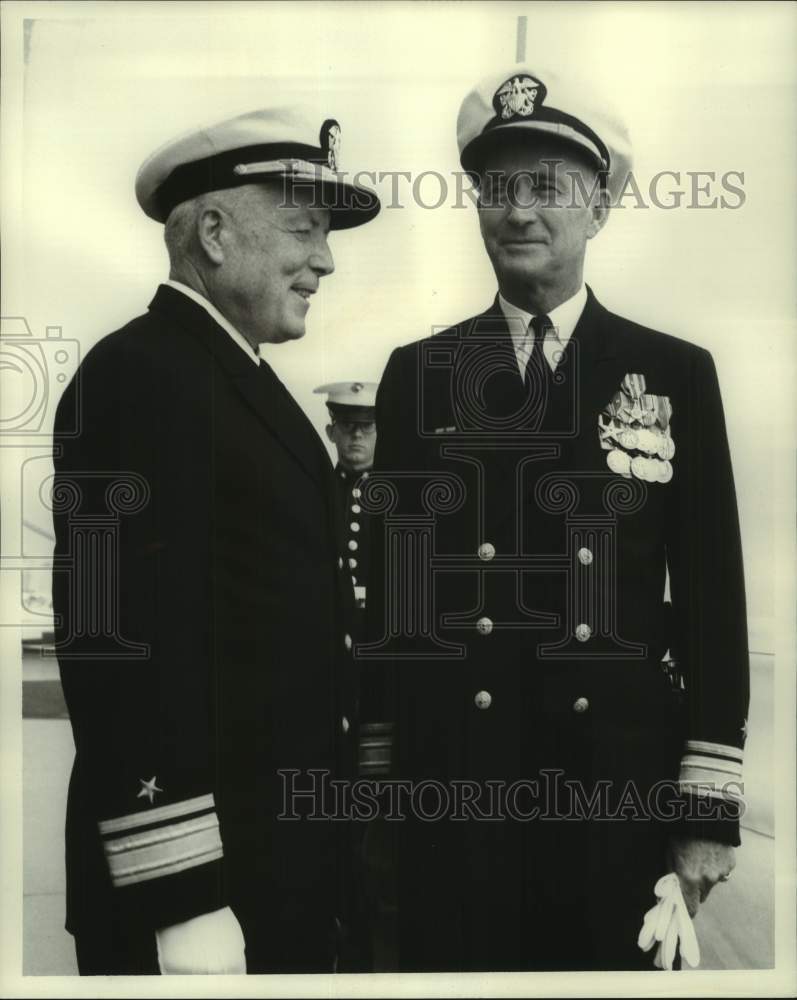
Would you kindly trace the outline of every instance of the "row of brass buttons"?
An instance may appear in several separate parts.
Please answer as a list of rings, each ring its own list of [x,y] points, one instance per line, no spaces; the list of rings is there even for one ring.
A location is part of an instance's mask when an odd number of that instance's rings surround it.
[[[477,551],[479,558],[484,561],[488,561],[494,558],[496,551],[492,543],[484,542],[479,547]],[[579,642],[586,642],[592,635],[592,627],[582,622],[575,628],[575,636]],[[483,616],[476,623],[477,630],[483,635],[489,635],[493,631],[494,623],[489,617]],[[594,558],[593,553],[587,548],[583,547],[578,550],[577,557],[582,564],[587,566],[592,564]]]
[[[485,690],[479,690],[474,697],[474,702],[477,708],[484,710],[488,709],[491,705],[493,700],[491,693]],[[578,714],[582,714],[588,710],[589,706],[588,698],[580,697],[573,703],[572,710]]]
[[[492,695],[487,690],[479,690],[474,697],[474,702],[477,708],[484,711],[492,705]],[[489,561],[493,559],[496,553],[494,545],[488,542],[484,542],[478,547],[477,554],[482,561]],[[477,629],[481,635],[488,635],[492,633],[494,626],[493,620],[486,616],[482,616],[476,623]],[[582,565],[591,565],[594,559],[593,553],[586,547],[579,549],[577,556]],[[580,641],[585,641],[589,639],[592,633],[591,628],[585,624],[581,624],[575,629],[576,638]],[[589,700],[584,697],[578,697],[572,707],[574,712],[581,714],[587,711],[589,707]]]
[[[496,554],[495,546],[489,542],[482,542],[477,549],[477,556],[483,561],[489,561],[493,559]],[[583,565],[591,565],[594,558],[593,553],[587,547],[581,547],[577,553],[577,557]]]
[[[487,635],[491,634],[494,628],[494,623],[489,617],[483,616],[477,620],[476,625],[478,632],[482,635]],[[579,624],[575,630],[575,635],[578,640],[584,642],[590,638],[592,633],[591,627],[585,624]]]

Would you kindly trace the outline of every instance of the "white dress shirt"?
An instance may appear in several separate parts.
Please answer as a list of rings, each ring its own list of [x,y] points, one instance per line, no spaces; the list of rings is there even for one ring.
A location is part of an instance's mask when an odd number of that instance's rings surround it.
[[[223,315],[215,306],[199,293],[185,284],[171,278],[162,282],[185,295],[204,308],[208,313],[228,334],[231,338],[250,358],[254,364],[259,366],[260,358],[258,354],[243,336]]]
[[[551,370],[555,369],[584,309],[587,299],[586,285],[582,284],[579,290],[570,298],[552,310],[548,314],[554,329],[550,328],[543,344],[543,353]],[[534,340],[534,332],[530,325],[533,315],[509,302],[499,293],[499,303],[507,322],[515,351],[521,377],[525,377],[525,370]]]

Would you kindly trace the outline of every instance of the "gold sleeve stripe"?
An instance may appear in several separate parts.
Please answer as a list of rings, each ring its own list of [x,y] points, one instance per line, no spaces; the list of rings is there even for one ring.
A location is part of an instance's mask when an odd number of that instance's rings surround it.
[[[100,833],[104,836],[140,826],[147,825],[206,809],[215,808],[214,795],[210,793],[205,795],[164,806],[102,821],[99,824]]]
[[[190,822],[167,828],[170,836],[148,844],[136,843],[133,847],[121,848],[119,853],[106,853],[112,881],[115,888],[166,876],[219,859],[224,855],[217,822],[197,829],[196,824]]]
[[[113,878],[114,887],[121,888],[125,886],[158,878],[176,874],[182,871],[218,860],[223,857],[223,851],[220,847],[202,854],[175,860],[166,868],[155,871],[139,871],[124,875],[119,875]]]
[[[692,752],[713,754],[732,758],[741,762],[743,758],[743,752],[740,748],[728,745],[720,744],[705,741],[691,740],[686,741],[686,750]]]
[[[706,771],[710,771],[733,776],[741,777],[742,771],[741,765],[731,762],[714,758],[708,758],[694,755],[683,757],[681,764],[681,772],[695,770]]]
[[[742,802],[742,797],[741,790],[734,786],[725,790],[716,788],[711,781],[699,781],[701,780],[689,781],[682,780],[678,782],[682,791],[714,799],[737,802]]]
[[[360,731],[359,758],[360,775],[384,775],[390,772],[392,752],[392,724],[386,723],[363,724]]]
[[[731,775],[711,769],[702,769],[694,767],[681,770],[678,781],[678,785],[682,791],[694,791],[700,794],[709,794],[711,789],[717,797],[739,799],[743,793],[743,784],[741,775]]]
[[[105,854],[109,856],[132,850],[136,848],[148,847],[180,838],[190,834],[219,827],[218,820],[214,812],[200,816],[177,824],[173,824],[132,834],[118,838],[110,839],[104,842]]]

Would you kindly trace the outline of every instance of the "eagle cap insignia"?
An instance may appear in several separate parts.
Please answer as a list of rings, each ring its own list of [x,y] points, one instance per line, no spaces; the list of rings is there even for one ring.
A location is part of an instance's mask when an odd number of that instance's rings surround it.
[[[547,92],[545,86],[537,79],[525,74],[520,74],[510,78],[499,87],[494,96],[493,103],[496,113],[504,120],[515,118],[529,118],[533,115],[538,104],[542,104]]]
[[[358,393],[363,390],[364,386],[361,382],[353,382],[350,388],[353,393]]]
[[[340,168],[341,134],[341,126],[335,119],[326,119],[322,126],[320,138],[322,153],[326,156],[327,164],[331,170],[337,172]]]

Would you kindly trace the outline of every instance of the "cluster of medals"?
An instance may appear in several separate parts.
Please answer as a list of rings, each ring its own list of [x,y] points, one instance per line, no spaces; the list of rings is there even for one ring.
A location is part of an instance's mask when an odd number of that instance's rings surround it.
[[[621,384],[621,388],[598,417],[598,423],[601,447],[608,452],[606,459],[610,470],[627,478],[635,477],[646,482],[668,483],[673,477],[672,460],[675,454],[675,444],[670,433],[671,404],[668,397],[647,394],[644,374],[627,374]]]

